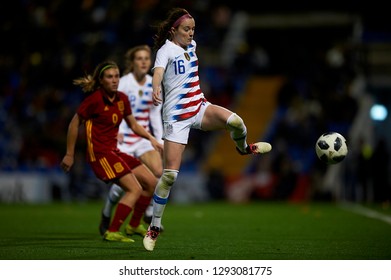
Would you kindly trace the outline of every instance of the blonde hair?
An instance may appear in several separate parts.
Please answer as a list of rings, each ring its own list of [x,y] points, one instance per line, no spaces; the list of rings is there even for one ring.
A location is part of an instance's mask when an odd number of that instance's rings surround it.
[[[134,71],[134,61],[136,53],[141,50],[144,50],[148,52],[151,57],[151,48],[147,45],[138,45],[128,50],[125,55],[125,65],[124,74],[127,74]]]

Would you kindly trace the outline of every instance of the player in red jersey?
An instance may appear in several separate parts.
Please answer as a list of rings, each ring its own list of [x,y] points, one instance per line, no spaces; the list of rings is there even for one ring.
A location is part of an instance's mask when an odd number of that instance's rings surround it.
[[[68,173],[74,162],[74,153],[80,125],[85,124],[87,143],[87,159],[96,177],[107,183],[115,183],[126,191],[119,202],[110,226],[103,236],[104,240],[127,242],[134,242],[134,240],[123,235],[119,229],[138,201],[143,190],[147,191],[148,195],[145,199],[144,207],[136,207],[143,214],[153,194],[157,180],[150,170],[137,159],[117,149],[117,139],[120,122],[124,119],[132,130],[137,134],[149,140],[157,151],[162,152],[163,146],[148,132],[138,123],[132,114],[130,103],[127,96],[118,90],[120,75],[119,69],[116,63],[112,61],[105,61],[97,66],[93,74],[74,80],[74,84],[82,87],[83,91],[89,94],[81,103],[70,123],[68,129],[66,154],[61,163],[62,169]]]

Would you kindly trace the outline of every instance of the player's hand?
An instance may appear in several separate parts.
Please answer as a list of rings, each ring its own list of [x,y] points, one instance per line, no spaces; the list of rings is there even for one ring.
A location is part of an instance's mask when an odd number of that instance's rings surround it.
[[[163,148],[164,150],[163,146],[164,147],[162,143],[158,142],[154,137],[151,141],[152,146],[162,155],[163,153]]]
[[[123,143],[124,139],[124,134],[122,133],[118,133],[117,137],[117,141],[121,144]]]
[[[157,106],[162,103],[161,92],[160,86],[158,89],[153,90],[153,96],[152,94],[153,103],[156,107]]]
[[[63,170],[68,173],[73,165],[74,163],[74,156],[70,155],[65,155],[60,165]]]

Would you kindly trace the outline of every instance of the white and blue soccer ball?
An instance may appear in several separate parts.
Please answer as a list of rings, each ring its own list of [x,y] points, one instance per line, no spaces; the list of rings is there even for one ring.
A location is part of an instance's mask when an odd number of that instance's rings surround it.
[[[328,164],[335,164],[339,163],[344,160],[348,153],[348,148],[346,140],[340,133],[334,132],[328,132],[321,135],[316,142],[315,148],[317,156],[323,163]]]

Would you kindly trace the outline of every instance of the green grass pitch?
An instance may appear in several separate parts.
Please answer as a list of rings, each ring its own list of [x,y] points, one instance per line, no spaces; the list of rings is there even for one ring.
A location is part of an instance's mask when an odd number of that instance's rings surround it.
[[[98,232],[100,213],[103,202],[69,203],[58,203],[38,205],[14,204],[0,204],[0,259],[5,260],[159,260],[378,260],[391,260],[391,224],[351,212],[333,203],[311,203],[293,204],[286,202],[264,202],[258,201],[245,204],[233,204],[226,202],[219,202],[188,204],[179,204],[171,203],[167,205],[163,222],[166,230],[161,235],[153,252],[146,251],[143,247],[141,237],[135,235],[136,242],[129,244],[103,241]]]

